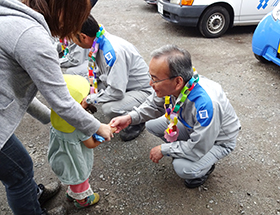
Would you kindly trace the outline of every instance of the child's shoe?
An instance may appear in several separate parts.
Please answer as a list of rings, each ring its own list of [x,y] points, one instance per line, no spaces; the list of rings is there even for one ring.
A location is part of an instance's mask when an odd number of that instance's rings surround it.
[[[69,195],[67,191],[66,194],[67,201],[71,202],[75,201],[73,200],[75,199],[70,196]]]
[[[85,202],[83,203],[81,203],[76,200],[74,201],[74,205],[79,209],[81,209],[92,205],[97,203],[99,201],[100,197],[98,193],[94,193],[93,195],[88,196]]]

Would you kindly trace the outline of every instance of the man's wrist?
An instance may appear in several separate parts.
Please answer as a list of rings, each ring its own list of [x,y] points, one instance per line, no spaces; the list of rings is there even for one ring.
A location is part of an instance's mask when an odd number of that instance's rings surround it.
[[[127,114],[127,120],[129,123],[130,125],[132,122],[132,118],[130,114]]]
[[[171,144],[169,143],[164,143],[166,144],[161,144],[160,150],[161,148],[161,152],[164,156],[167,155],[165,156],[170,156],[169,152],[170,154],[170,148]]]

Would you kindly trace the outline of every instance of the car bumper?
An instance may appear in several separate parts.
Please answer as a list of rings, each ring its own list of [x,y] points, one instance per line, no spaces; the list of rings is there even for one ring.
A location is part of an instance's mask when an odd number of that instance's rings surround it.
[[[273,62],[280,66],[279,42],[280,40],[280,22],[279,20],[275,21],[270,12],[268,15],[264,17],[257,27],[253,35],[252,44],[252,49],[255,54],[263,57],[268,60]]]
[[[157,5],[155,4],[157,4],[157,0],[143,0],[149,4]]]
[[[163,18],[168,21],[177,24],[185,26],[196,26],[199,20],[199,18],[207,6],[181,6],[176,4],[172,4],[165,0],[158,0],[158,10],[162,17]],[[159,8],[162,7],[162,10]]]

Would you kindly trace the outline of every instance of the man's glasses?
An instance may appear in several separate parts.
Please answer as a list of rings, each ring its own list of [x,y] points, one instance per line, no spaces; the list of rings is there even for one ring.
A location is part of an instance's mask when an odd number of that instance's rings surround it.
[[[178,76],[174,76],[160,80],[154,80],[154,77],[151,76],[149,72],[148,75],[150,79],[152,82],[153,83],[158,83],[166,80],[170,80]]]

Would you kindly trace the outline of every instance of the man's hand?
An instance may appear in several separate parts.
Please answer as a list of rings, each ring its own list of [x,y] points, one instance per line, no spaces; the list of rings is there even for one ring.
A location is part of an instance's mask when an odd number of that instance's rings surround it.
[[[112,128],[116,128],[116,129],[115,133],[119,133],[122,129],[126,128],[127,126],[131,124],[131,116],[129,115],[126,115],[122,116],[116,117],[111,120],[109,124],[110,124]]]
[[[104,124],[102,122],[97,132],[96,133],[101,136],[105,138],[106,141],[110,141],[113,136],[112,130],[110,125]]]
[[[150,158],[154,163],[158,163],[159,161],[163,156],[162,152],[161,151],[161,145],[159,145],[151,149],[150,154]]]

